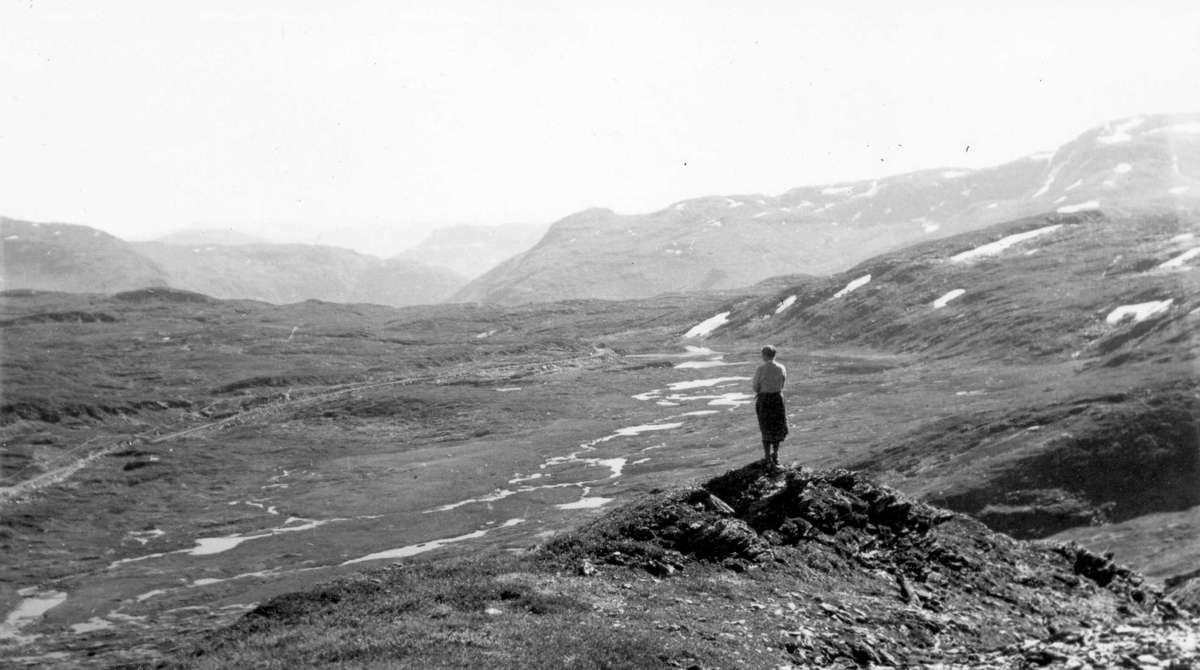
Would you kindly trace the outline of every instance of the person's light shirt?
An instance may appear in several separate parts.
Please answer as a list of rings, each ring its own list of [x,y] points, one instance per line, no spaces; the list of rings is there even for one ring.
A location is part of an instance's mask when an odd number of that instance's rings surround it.
[[[755,393],[778,393],[782,391],[786,380],[786,368],[781,364],[774,361],[767,361],[758,367],[752,382],[752,386]]]

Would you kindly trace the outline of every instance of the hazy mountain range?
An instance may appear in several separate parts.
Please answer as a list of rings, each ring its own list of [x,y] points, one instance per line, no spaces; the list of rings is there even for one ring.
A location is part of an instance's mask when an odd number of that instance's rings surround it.
[[[713,196],[683,201],[649,214],[621,215],[606,209],[587,209],[550,225],[454,226],[433,231],[422,243],[388,260],[339,248],[318,245],[268,244],[253,236],[221,228],[181,231],[154,242],[130,243],[87,227],[1,219],[5,288],[114,292],[142,287],[167,285],[223,298],[250,298],[279,303],[311,298],[341,302],[372,302],[395,306],[443,301],[509,304],[581,298],[626,299],[676,292],[736,288],[784,275],[823,275],[840,271],[876,254],[1034,214],[1192,208],[1200,195],[1200,115],[1147,116],[1111,122],[1086,132],[1056,150],[985,169],[932,169],[875,180],[800,187],[778,196],[753,195]]]
[[[6,289],[29,289],[92,293],[112,293],[140,288],[169,286],[227,299],[252,299],[281,304],[313,299],[337,302],[362,302],[398,306],[440,301],[466,282],[466,278],[448,269],[403,259],[386,260],[345,249],[315,245],[253,243],[232,245],[224,244],[186,245],[157,242],[127,242],[91,227],[57,223],[37,223],[0,218],[3,258],[2,286]]]

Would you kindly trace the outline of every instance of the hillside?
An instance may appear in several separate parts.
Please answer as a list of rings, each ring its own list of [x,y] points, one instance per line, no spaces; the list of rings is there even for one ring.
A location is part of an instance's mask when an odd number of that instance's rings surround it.
[[[224,299],[255,299],[279,304],[313,299],[341,302],[368,302],[392,306],[439,302],[465,283],[467,279],[447,269],[408,260],[386,260],[340,248],[315,245],[284,245],[256,243],[226,236],[207,244],[184,244],[192,233],[171,237],[169,242],[128,242],[86,226],[36,223],[0,218],[0,250],[3,254],[2,285],[6,289],[113,293],[157,286],[168,286]]]
[[[1196,270],[1200,218],[1189,212],[1106,213],[1094,211],[1032,218],[887,254],[831,278],[808,280],[751,303],[721,308],[722,322],[701,339],[709,343],[754,340],[794,347],[839,344],[920,355],[928,361],[975,361],[989,367],[1004,359],[1016,365],[1062,366],[1061,371],[1024,395],[967,412],[929,411],[920,427],[879,440],[870,457],[846,463],[932,502],[976,516],[995,529],[1023,537],[1043,537],[1075,527],[1121,522],[1157,512],[1182,512],[1200,504],[1200,406],[1194,372],[1200,344],[1195,336],[1200,310],[1200,284]],[[958,392],[985,398],[1014,383],[1002,375]],[[1200,557],[1194,546],[1187,555]]]
[[[104,232],[84,226],[59,223],[34,223],[0,217],[0,252],[3,262],[0,272],[0,284],[5,290],[24,288],[53,291],[80,292],[115,292],[136,287],[166,286],[169,281],[168,273],[152,260],[140,254],[128,243]]]
[[[1040,154],[995,167],[975,170],[936,169],[867,181],[798,188],[778,196],[744,195],[690,199],[649,214],[621,215],[605,209],[588,209],[555,223],[536,247],[511,259],[465,286],[451,300],[509,304],[577,298],[627,299],[673,291],[718,289],[746,286],[776,275],[837,273],[879,253],[1044,212],[1069,213],[1097,207],[1193,207],[1200,196],[1200,115],[1138,117],[1091,129],[1052,153]]]
[[[493,268],[501,262],[533,247],[545,233],[548,226],[537,224],[506,224],[493,226],[475,225],[463,225],[449,226],[435,229],[419,244],[398,254],[395,258],[410,260],[447,268],[469,279],[473,279]]]
[[[251,244],[234,246],[216,245],[191,247],[148,242],[133,245],[138,252],[169,271],[171,286],[224,299],[252,299],[281,304],[313,299],[345,303],[366,302],[395,306],[437,302],[448,296],[465,282],[465,278],[449,270],[412,261],[386,260],[344,249],[315,245]]]

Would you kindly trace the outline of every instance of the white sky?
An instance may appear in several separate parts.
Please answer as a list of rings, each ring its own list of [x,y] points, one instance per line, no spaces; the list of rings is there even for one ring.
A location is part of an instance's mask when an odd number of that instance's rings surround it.
[[[462,222],[550,222],[592,205],[629,213],[654,211],[678,200],[712,194],[780,193],[793,187],[883,176],[927,167],[992,165],[1058,145],[1101,122],[1143,113],[1200,111],[1200,3],[1193,1],[1002,2],[613,2],[65,2],[6,0],[0,6],[0,215],[92,225],[132,240],[154,237],[198,221],[244,222],[287,221],[304,230],[382,224],[423,234],[429,225]]]

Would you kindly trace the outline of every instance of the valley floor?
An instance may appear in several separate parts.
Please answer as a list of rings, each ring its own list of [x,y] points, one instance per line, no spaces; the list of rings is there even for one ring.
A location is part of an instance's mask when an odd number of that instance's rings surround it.
[[[277,308],[254,303],[208,303],[198,306],[122,303],[106,298],[56,296],[35,307],[4,297],[8,318],[38,314],[110,314],[114,321],[35,323],[5,330],[4,488],[0,500],[0,538],[4,552],[0,602],[9,618],[0,626],[0,659],[38,667],[102,667],[157,658],[186,647],[273,597],[391,563],[452,555],[500,556],[529,549],[644,494],[746,465],[761,456],[748,383],[758,352],[743,345],[686,350],[669,328],[665,302],[540,306],[527,313],[444,308],[406,311],[309,303]],[[900,439],[937,420],[1095,396],[1131,385],[1120,369],[1082,374],[1079,362],[1031,365],[933,360],[859,350],[786,350],[780,355],[791,371],[786,395],[792,429],[782,456],[799,467],[830,468],[879,458]],[[885,481],[928,499],[971,484],[962,475],[985,477],[988,471],[930,468],[882,476]],[[672,303],[674,321],[699,322],[721,298]],[[1137,384],[1174,383],[1190,375],[1166,367],[1140,371]],[[1120,543],[1097,531],[1080,531],[1076,538],[1092,546],[1119,549]],[[1117,560],[1157,566],[1142,553],[1120,551]],[[763,594],[758,603],[773,610],[786,605]]]

